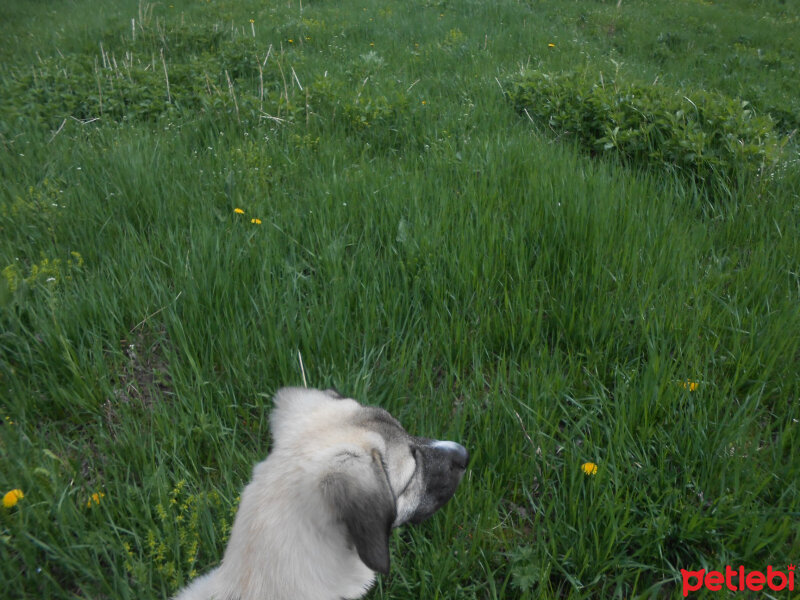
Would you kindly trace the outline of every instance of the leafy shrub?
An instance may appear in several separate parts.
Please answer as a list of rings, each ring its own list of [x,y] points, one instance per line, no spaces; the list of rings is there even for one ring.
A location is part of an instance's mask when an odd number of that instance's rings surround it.
[[[9,101],[0,104],[0,135],[12,136],[27,121],[57,130],[68,117],[88,122],[96,120],[123,123],[155,122],[161,119],[195,118],[199,114],[232,117],[247,123],[308,123],[312,115],[318,115],[323,122],[334,122],[360,134],[370,131],[383,145],[395,143],[398,118],[408,109],[408,96],[394,80],[378,75],[386,61],[372,50],[355,58],[339,76],[321,77],[302,86],[294,70],[304,63],[302,52],[294,47],[284,52],[233,31],[223,34],[220,29],[175,24],[161,29],[143,29],[134,36],[127,33],[107,37],[98,47],[92,46],[81,52],[41,57],[35,66],[11,66],[0,78],[0,95]],[[325,24],[317,24],[312,31],[321,31]]]
[[[739,185],[755,182],[766,168],[773,168],[779,157],[781,142],[770,117],[756,115],[747,101],[729,98],[720,94],[701,91],[685,93],[659,85],[641,85],[633,83],[591,81],[577,73],[551,74],[540,71],[530,71],[513,80],[507,95],[517,110],[561,135],[567,133],[575,136],[593,155],[613,154],[627,163],[682,174],[697,182],[706,192],[730,194]]]
[[[19,122],[32,120],[55,129],[66,118],[120,122],[154,121],[163,117],[193,116],[198,113],[227,114],[258,122],[264,107],[287,121],[304,114],[305,98],[301,95],[296,103],[288,91],[278,63],[283,59],[275,54],[264,69],[260,67],[269,49],[258,46],[254,40],[241,36],[224,36],[218,31],[175,24],[160,32],[145,30],[134,37],[127,35],[106,40],[107,44],[79,53],[42,57],[33,69],[29,66],[10,67],[0,81],[0,94],[9,101],[0,104],[0,133],[13,131]]]
[[[398,125],[407,114],[409,106],[408,96],[396,82],[378,76],[354,82],[352,77],[342,78],[319,78],[310,85],[310,93],[313,110],[325,120],[335,124],[346,131],[375,146],[386,147],[395,147],[402,136]]]

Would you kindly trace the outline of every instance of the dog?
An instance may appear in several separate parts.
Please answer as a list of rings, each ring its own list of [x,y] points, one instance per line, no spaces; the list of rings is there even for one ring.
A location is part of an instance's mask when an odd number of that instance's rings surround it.
[[[363,405],[334,391],[297,388],[283,388],[276,393],[270,424],[273,447],[265,460],[254,467],[251,483],[245,487],[221,566],[189,583],[173,600],[337,600],[361,598],[374,584],[376,573],[388,574],[390,566],[389,540],[392,529],[407,523],[418,524],[431,516],[452,497],[470,461],[468,451],[458,443],[410,436],[384,408]]]

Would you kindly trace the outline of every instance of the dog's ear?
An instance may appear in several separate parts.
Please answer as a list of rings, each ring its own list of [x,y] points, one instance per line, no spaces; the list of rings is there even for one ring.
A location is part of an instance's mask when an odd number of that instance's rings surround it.
[[[368,457],[351,454],[343,455],[338,468],[325,476],[322,480],[322,490],[323,496],[332,508],[335,514],[344,524],[360,558],[368,568],[383,574],[388,574],[390,562],[389,551],[389,537],[391,533],[391,527],[396,517],[396,504],[381,455],[376,449]]]

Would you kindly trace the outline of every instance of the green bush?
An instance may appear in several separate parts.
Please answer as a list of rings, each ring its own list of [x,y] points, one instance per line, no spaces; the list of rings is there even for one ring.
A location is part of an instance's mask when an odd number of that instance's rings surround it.
[[[385,60],[373,50],[355,57],[342,74],[320,77],[303,87],[294,71],[304,60],[300,49],[274,50],[272,46],[234,33],[229,36],[208,28],[175,25],[164,27],[163,35],[146,29],[134,38],[129,35],[107,36],[106,44],[65,55],[58,54],[40,59],[33,68],[13,66],[0,76],[0,96],[10,99],[0,105],[0,135],[13,136],[23,123],[33,121],[56,131],[69,117],[89,123],[97,120],[119,123],[155,122],[161,119],[195,118],[199,114],[233,116],[246,123],[309,123],[310,115],[317,114],[326,122],[336,121],[351,131],[362,133],[370,129],[384,146],[395,144],[398,118],[408,109],[408,96],[392,78],[378,76]]]
[[[278,63],[284,57],[274,54],[267,67],[259,68],[269,49],[244,36],[224,37],[215,30],[177,25],[165,28],[163,37],[155,31],[146,30],[134,38],[128,35],[108,36],[107,45],[87,48],[82,52],[44,57],[33,67],[11,67],[0,78],[0,95],[9,100],[0,105],[0,133],[12,135],[20,123],[32,120],[56,130],[65,119],[72,118],[87,121],[98,119],[113,122],[151,122],[163,118],[194,117],[199,113],[236,115],[238,119],[259,122],[264,109],[287,121],[304,115],[305,97],[301,95],[294,101],[294,86],[289,93]]]
[[[762,179],[765,171],[774,169],[779,157],[782,142],[769,117],[756,115],[747,101],[702,91],[682,92],[659,85],[642,85],[617,81],[590,80],[579,73],[552,74],[533,70],[514,79],[506,95],[518,111],[535,121],[546,125],[559,135],[571,134],[594,155],[614,154],[627,163],[681,174],[690,178],[712,195],[729,194],[742,185],[752,185]]]

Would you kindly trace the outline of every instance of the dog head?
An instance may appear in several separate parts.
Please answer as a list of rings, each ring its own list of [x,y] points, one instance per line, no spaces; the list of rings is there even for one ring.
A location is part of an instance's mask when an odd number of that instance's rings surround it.
[[[413,436],[407,433],[398,421],[382,408],[362,405],[331,390],[320,391],[303,388],[284,388],[277,393],[271,421],[274,451],[304,455],[306,468],[312,469],[318,492],[334,518],[344,529],[349,542],[355,547],[362,562],[371,569],[386,574],[389,570],[389,537],[392,528],[408,523],[419,523],[430,517],[452,497],[467,467],[470,455],[461,444]]]

